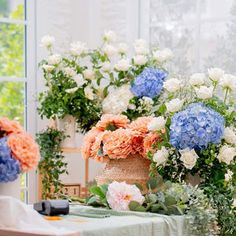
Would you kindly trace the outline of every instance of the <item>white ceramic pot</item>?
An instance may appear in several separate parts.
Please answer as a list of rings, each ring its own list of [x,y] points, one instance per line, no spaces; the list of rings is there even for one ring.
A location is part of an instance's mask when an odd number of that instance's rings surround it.
[[[9,196],[19,199],[20,199],[20,194],[21,190],[20,185],[20,177],[18,177],[15,181],[11,182],[4,183],[0,183],[0,195]]]
[[[76,140],[75,136],[76,132],[76,120],[73,116],[69,115],[67,115],[62,119],[58,119],[57,121],[57,125],[58,129],[64,131],[65,135],[68,136],[62,143],[61,146],[65,148],[72,148],[76,147]]]

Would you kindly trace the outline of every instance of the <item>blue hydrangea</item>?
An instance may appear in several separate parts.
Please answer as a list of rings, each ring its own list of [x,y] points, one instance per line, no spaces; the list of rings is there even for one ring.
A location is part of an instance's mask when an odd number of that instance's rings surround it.
[[[143,72],[138,76],[136,78],[131,86],[131,91],[134,95],[138,97],[142,97],[144,96],[152,98],[156,96],[160,95],[161,91],[163,87],[163,83],[166,77],[167,77],[167,73],[164,71],[159,69],[149,68],[145,68]]]
[[[179,149],[183,149],[188,148],[198,150],[202,150],[207,148],[208,144],[212,143],[213,144],[218,144],[220,143],[224,133],[225,120],[219,113],[201,103],[193,103],[184,110],[175,114],[172,118],[170,129],[170,142],[175,148]]]
[[[18,160],[13,159],[11,155],[11,151],[7,144],[7,138],[5,137],[0,139],[0,183],[3,182],[5,182],[4,183],[13,181],[17,179],[20,172],[20,164]]]

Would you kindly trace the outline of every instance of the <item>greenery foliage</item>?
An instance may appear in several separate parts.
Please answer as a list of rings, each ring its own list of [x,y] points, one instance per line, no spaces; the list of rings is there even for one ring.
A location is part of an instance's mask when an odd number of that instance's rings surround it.
[[[60,175],[65,173],[68,174],[67,169],[67,164],[64,160],[64,157],[61,150],[60,144],[65,138],[64,132],[51,128],[47,128],[46,130],[37,134],[37,141],[40,146],[40,151],[42,159],[41,159],[38,167],[40,175],[42,179],[42,199],[50,199],[57,198],[59,194],[62,194],[61,190],[62,184],[60,180]]]

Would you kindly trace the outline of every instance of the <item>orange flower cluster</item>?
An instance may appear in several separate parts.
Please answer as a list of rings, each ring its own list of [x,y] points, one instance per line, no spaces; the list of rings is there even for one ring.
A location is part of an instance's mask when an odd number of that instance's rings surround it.
[[[85,136],[82,149],[82,154],[85,159],[90,158],[94,159],[98,161],[105,161],[109,158],[110,159],[115,159],[126,158],[130,155],[138,154],[143,156],[143,157],[147,158],[147,152],[152,149],[153,144],[159,139],[159,135],[153,132],[149,132],[147,127],[149,123],[152,119],[152,117],[141,117],[134,121],[130,123],[127,117],[123,115],[114,115],[108,114],[103,116],[96,126],[89,131]]]
[[[4,133],[3,134],[4,136],[8,136],[7,144],[11,150],[13,158],[17,159],[20,162],[22,171],[28,171],[36,167],[40,159],[40,156],[39,147],[31,136],[25,132],[21,125],[16,121],[12,121],[5,117],[1,117],[3,118],[0,118],[0,131]]]

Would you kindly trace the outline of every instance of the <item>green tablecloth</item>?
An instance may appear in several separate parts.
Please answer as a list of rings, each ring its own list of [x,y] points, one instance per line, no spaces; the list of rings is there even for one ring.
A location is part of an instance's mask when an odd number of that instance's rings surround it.
[[[53,225],[62,227],[79,232],[79,235],[84,236],[187,236],[185,221],[183,216],[167,216],[156,214],[147,213],[131,212],[119,212],[82,206],[78,205],[75,205],[71,207],[70,213],[73,214],[66,217],[65,215],[64,220],[52,222]],[[93,213],[97,214],[102,213],[107,213],[111,215],[111,217],[103,218],[90,218],[78,216],[73,215],[81,212],[88,213]]]

